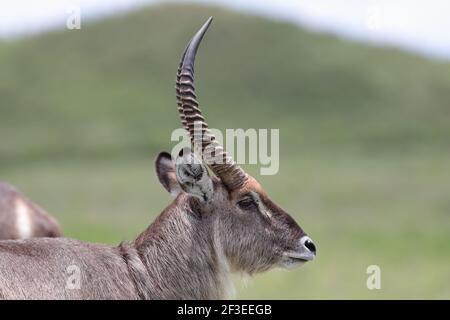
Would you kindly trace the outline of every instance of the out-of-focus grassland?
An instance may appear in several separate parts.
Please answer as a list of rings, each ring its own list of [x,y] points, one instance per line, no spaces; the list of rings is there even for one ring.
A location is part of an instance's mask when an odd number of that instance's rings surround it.
[[[0,178],[17,186],[60,220],[67,236],[93,241],[115,244],[123,240],[131,240],[149,224],[172,199],[158,183],[153,171],[153,158],[160,150],[171,150],[170,133],[179,126],[174,97],[174,78],[179,56],[191,34],[211,14],[216,19],[199,52],[196,68],[198,97],[210,125],[219,128],[280,128],[280,172],[274,176],[259,176],[257,166],[246,166],[264,185],[272,199],[293,215],[317,243],[319,255],[315,261],[293,271],[274,271],[254,277],[245,288],[237,280],[238,298],[288,298],[303,299],[326,298],[450,298],[450,77],[450,66],[391,49],[376,48],[343,41],[330,36],[308,33],[295,26],[213,8],[174,5],[149,8],[136,13],[84,24],[80,31],[56,32],[0,44]],[[372,264],[380,265],[382,272],[382,289],[371,291],[366,288],[366,267]]]

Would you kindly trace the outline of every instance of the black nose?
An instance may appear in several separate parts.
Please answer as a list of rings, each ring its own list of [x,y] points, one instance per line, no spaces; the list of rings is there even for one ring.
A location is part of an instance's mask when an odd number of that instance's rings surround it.
[[[316,248],[314,244],[311,240],[306,240],[304,244],[305,247],[313,253],[316,254]]]

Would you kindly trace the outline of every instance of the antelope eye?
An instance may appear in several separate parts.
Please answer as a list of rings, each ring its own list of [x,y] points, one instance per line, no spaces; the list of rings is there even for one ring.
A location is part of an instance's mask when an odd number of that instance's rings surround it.
[[[241,200],[238,202],[238,206],[243,210],[251,210],[257,207],[257,205],[253,198],[248,197],[250,198],[245,198]]]

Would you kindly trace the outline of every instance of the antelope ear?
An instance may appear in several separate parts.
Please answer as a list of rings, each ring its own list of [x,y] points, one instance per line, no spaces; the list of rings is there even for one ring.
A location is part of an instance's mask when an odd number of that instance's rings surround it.
[[[203,202],[207,202],[212,198],[213,192],[213,184],[206,167],[190,150],[191,149],[182,149],[179,154],[176,160],[175,167],[176,177],[179,184],[186,193],[197,198]]]
[[[173,197],[177,197],[182,190],[177,180],[175,172],[175,165],[173,160],[171,154],[165,152],[161,152],[157,157],[155,161],[155,166],[157,175],[160,182],[163,186]]]

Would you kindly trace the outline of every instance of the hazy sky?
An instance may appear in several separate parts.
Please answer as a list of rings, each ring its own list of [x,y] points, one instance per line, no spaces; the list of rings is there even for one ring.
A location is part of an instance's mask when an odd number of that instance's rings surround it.
[[[129,10],[135,7],[157,2],[193,2],[215,4],[221,4],[225,6],[274,18],[288,20],[316,30],[330,32],[350,38],[377,43],[394,45],[432,56],[450,59],[450,1],[446,0],[196,0],[192,1],[128,0],[1,0],[0,7],[0,37],[6,38],[53,28],[64,28],[66,20],[74,6],[80,8],[82,21],[99,15],[112,14],[118,11]]]

